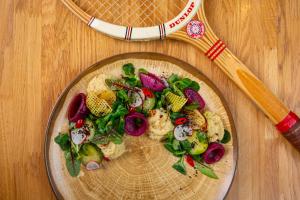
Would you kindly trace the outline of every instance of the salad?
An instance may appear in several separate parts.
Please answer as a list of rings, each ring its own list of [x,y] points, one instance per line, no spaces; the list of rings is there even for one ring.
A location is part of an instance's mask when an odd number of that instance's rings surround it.
[[[125,135],[137,137],[144,135],[161,143],[173,155],[179,159],[172,167],[183,175],[187,175],[187,167],[189,166],[209,177],[217,179],[218,177],[210,165],[216,163],[221,160],[225,152],[224,144],[230,141],[231,135],[224,127],[221,117],[207,109],[205,100],[202,98],[199,84],[191,79],[174,74],[168,76],[154,74],[142,68],[138,70],[131,63],[123,65],[121,76],[107,79],[107,75],[101,74],[94,77],[89,83],[85,93],[80,93],[73,97],[68,107],[67,113],[68,123],[55,138],[55,142],[59,145],[64,154],[67,169],[71,176],[78,176],[82,167],[88,170],[100,169],[104,162],[108,162],[122,156],[126,151],[124,140]]]

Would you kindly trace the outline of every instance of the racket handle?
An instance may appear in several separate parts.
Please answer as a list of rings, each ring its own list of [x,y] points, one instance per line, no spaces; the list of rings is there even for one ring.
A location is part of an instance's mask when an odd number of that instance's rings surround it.
[[[298,116],[292,112],[290,112],[281,122],[276,125],[277,128],[290,143],[300,152],[300,120]]]

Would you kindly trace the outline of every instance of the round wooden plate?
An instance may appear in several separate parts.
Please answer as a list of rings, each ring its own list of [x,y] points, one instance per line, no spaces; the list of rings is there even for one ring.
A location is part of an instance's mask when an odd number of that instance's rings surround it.
[[[99,62],[81,73],[64,91],[57,102],[50,117],[46,132],[45,147],[45,161],[49,179],[54,192],[58,199],[107,199],[111,200],[116,199],[178,199],[182,200],[203,199],[207,200],[212,199],[223,199],[226,195],[232,182],[235,172],[237,160],[237,139],[234,124],[229,110],[221,94],[211,81],[195,68],[184,62],[168,56],[154,53],[130,53],[112,57]],[[139,137],[126,137],[127,152],[118,159],[104,163],[105,168],[95,171],[89,172],[82,168],[80,176],[76,178],[71,177],[67,171],[63,154],[58,145],[54,143],[54,138],[66,122],[66,110],[71,98],[78,93],[86,90],[88,82],[96,75],[101,73],[119,75],[122,73],[121,65],[131,62],[137,67],[142,67],[154,73],[160,74],[163,73],[169,74],[173,72],[190,78],[200,83],[201,88],[200,93],[206,101],[208,109],[219,114],[221,116],[226,128],[232,133],[232,139],[229,143],[225,145],[226,153],[220,162],[212,166],[219,177],[217,180],[209,178],[199,173],[195,175],[195,171],[191,167],[187,166],[189,175],[185,176],[174,170],[172,166],[178,159],[166,150],[160,142],[151,140],[146,135]]]

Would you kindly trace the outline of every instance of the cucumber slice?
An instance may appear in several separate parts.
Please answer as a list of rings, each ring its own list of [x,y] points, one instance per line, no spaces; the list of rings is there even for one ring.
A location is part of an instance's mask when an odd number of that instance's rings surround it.
[[[91,161],[98,162],[96,163],[101,163],[103,159],[103,154],[101,150],[95,145],[90,143],[86,144],[84,144],[81,148],[79,153],[81,157],[82,162],[85,166],[86,165]]]
[[[88,130],[89,134],[88,136],[87,134],[87,140],[90,141],[94,138],[95,132],[96,131],[94,123],[90,120],[89,119],[85,119],[85,125]]]
[[[192,136],[188,137],[187,141],[188,140],[192,145],[192,149],[189,152],[190,154],[194,156],[199,155],[203,153],[207,150],[208,146],[208,142],[207,139],[203,139],[200,141],[196,131],[194,131]]]
[[[156,102],[156,99],[154,98],[146,98],[143,104],[143,110],[146,111],[152,110],[155,106]]]

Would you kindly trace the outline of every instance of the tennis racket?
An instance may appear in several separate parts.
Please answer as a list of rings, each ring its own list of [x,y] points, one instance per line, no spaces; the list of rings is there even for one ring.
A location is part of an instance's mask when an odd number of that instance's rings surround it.
[[[143,41],[168,38],[185,41],[197,47],[204,52],[206,56],[218,65],[256,104],[270,119],[285,138],[300,151],[300,120],[298,116],[292,112],[268,89],[264,85],[239,59],[230,52],[225,43],[216,36],[209,25],[205,16],[204,4],[204,0],[62,0],[63,3],[78,17],[89,26],[100,32],[115,38],[130,41]]]

